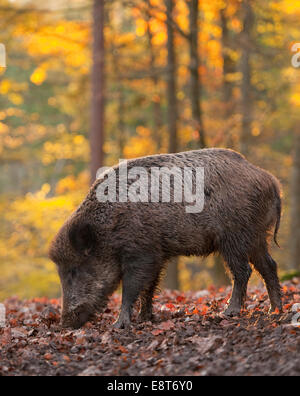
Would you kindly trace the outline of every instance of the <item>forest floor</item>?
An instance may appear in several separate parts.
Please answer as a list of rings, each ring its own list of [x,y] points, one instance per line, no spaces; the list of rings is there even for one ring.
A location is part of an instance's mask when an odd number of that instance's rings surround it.
[[[131,330],[117,330],[111,326],[116,319],[120,303],[120,295],[113,295],[104,314],[98,316],[95,321],[76,331],[62,330],[59,325],[60,315],[59,300],[36,299],[28,301],[21,301],[16,298],[6,300],[7,319],[6,327],[0,329],[0,376],[39,375],[63,376],[68,375],[88,376],[93,375],[201,375],[300,375],[300,327],[292,324],[300,315],[293,311],[295,303],[300,303],[300,286],[298,278],[284,284],[284,314],[268,315],[269,301],[264,287],[250,288],[247,301],[247,309],[238,317],[228,319],[221,314],[230,293],[230,288],[217,290],[213,288],[198,292],[189,292],[185,293],[165,291],[155,298],[154,305],[155,323],[133,323]]]

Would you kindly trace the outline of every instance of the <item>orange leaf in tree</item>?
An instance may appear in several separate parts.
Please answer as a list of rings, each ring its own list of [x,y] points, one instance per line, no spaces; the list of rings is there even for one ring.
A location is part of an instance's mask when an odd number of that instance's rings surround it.
[[[44,359],[47,360],[51,360],[53,358],[52,354],[48,353],[47,352],[44,356]]]

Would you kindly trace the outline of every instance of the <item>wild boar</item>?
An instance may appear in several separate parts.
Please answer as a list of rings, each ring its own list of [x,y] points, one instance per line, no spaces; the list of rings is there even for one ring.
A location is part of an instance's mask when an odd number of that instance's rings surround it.
[[[271,310],[282,309],[281,289],[277,273],[277,265],[269,253],[269,241],[273,226],[275,243],[281,220],[281,198],[279,181],[269,173],[253,165],[237,152],[224,149],[204,149],[180,153],[149,156],[126,161],[127,172],[142,168],[148,174],[153,169],[177,169],[170,181],[171,197],[169,201],[162,198],[162,177],[159,181],[159,199],[147,201],[140,198],[129,200],[129,189],[137,179],[128,178],[122,192],[119,184],[111,198],[106,200],[99,197],[99,189],[107,192],[110,186],[106,183],[111,173],[115,175],[114,181],[120,181],[122,163],[101,174],[92,187],[88,195],[81,205],[65,223],[52,243],[49,257],[56,263],[61,281],[63,297],[62,324],[66,327],[78,328],[105,308],[109,297],[122,282],[122,304],[120,314],[115,326],[119,328],[128,327],[131,323],[131,313],[134,303],[140,298],[141,304],[140,319],[146,321],[152,319],[152,299],[162,272],[170,259],[177,256],[206,256],[217,252],[222,255],[233,280],[233,291],[225,315],[238,315],[245,301],[248,282],[254,267],[265,281],[271,303]],[[203,204],[198,211],[186,210],[191,203],[190,199],[175,200],[175,196],[182,187],[176,178],[180,169],[192,169],[192,187],[194,192],[201,180],[196,178],[194,171],[203,169]],[[146,187],[146,193],[153,187],[150,182]],[[127,200],[119,197],[128,192]]]

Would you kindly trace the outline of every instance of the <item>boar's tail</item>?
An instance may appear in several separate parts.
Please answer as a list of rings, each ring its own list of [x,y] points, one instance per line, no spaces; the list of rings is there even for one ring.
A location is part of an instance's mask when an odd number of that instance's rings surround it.
[[[277,238],[281,222],[282,210],[282,202],[281,197],[280,190],[279,186],[276,186],[275,193],[275,197],[276,203],[275,201],[276,209],[276,221],[274,235],[274,241],[279,248],[280,246]]]

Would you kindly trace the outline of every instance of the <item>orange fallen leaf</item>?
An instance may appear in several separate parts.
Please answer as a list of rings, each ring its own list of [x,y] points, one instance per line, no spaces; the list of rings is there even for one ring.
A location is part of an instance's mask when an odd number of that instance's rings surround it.
[[[125,347],[121,345],[119,348],[119,350],[123,353],[128,353],[128,351]]]
[[[201,315],[206,315],[208,311],[208,307],[206,305],[204,306],[203,307],[201,311]]]
[[[156,336],[161,334],[165,331],[160,329],[156,329],[151,332],[154,336]]]
[[[172,303],[168,303],[167,305],[166,303],[166,307],[171,310],[175,309],[175,307]]]
[[[166,321],[160,324],[159,328],[163,330],[169,330],[174,328],[175,326],[175,325],[171,320],[167,320],[169,321]]]

